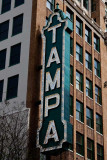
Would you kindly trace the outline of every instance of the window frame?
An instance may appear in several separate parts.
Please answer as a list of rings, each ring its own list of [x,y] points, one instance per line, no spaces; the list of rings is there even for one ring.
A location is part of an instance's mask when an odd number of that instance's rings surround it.
[[[73,96],[70,95],[70,115],[73,116]]]
[[[24,4],[25,0],[23,0],[23,2],[19,4],[16,5],[17,2],[17,0],[15,0],[15,2],[14,2],[14,8],[18,7],[18,6],[20,6]],[[18,0],[19,1],[19,0]]]
[[[94,158],[94,143],[91,139],[87,138],[87,159],[91,160],[95,159]],[[88,151],[91,152],[91,159],[88,157]],[[88,147],[89,143],[91,143],[92,147],[92,149]]]
[[[73,22],[73,13],[67,6],[66,12],[66,16]]]
[[[101,72],[100,69],[101,71],[100,66],[100,62],[98,60],[94,59],[94,71],[96,76],[101,77]],[[97,68],[96,66],[97,63]]]
[[[49,10],[53,11],[55,6],[55,2],[56,1],[52,0],[53,2],[50,2],[51,0],[47,0],[46,2],[46,6]],[[49,3],[50,7],[49,9],[48,4]]]
[[[76,70],[76,89],[81,90],[79,91],[83,91],[83,77],[82,73],[81,73]],[[77,78],[77,73],[79,76],[79,81]],[[77,86],[78,84],[79,88]]]
[[[83,35],[83,30],[82,32],[83,28],[83,23],[77,16],[76,19],[76,33],[82,37]]]
[[[77,42],[76,45],[76,60],[80,62],[81,63],[83,63],[83,49]],[[79,58],[80,59],[77,58],[78,56]],[[78,49],[78,48],[79,48],[80,49]],[[79,50],[79,53],[78,51]]]
[[[86,51],[85,54],[85,65],[87,69],[92,70],[92,55],[90,54]],[[87,55],[89,58],[87,60]],[[88,67],[87,68],[87,66],[88,66]]]
[[[12,66],[20,63],[20,55],[21,55],[21,43],[17,43],[17,44],[15,44],[15,45],[11,46],[11,49],[10,49],[10,61],[9,61],[9,67],[13,66]],[[16,58],[14,58],[15,57],[15,54],[14,51],[16,49],[15,47],[19,46],[19,53],[16,53],[16,57],[18,57],[17,59],[17,62],[15,62],[13,63],[13,58],[15,60]],[[19,56],[19,57],[18,56]],[[19,58],[19,59],[18,59]]]
[[[84,122],[84,112],[83,103],[79,102],[81,101],[76,100],[76,120],[78,120],[82,122]],[[80,109],[77,108],[77,102],[79,105]],[[77,112],[79,116],[79,118],[77,118],[77,117]],[[81,118],[80,119],[80,117],[81,117]]]
[[[0,66],[0,70],[1,70],[5,69],[6,61],[6,57],[7,49],[4,49],[0,51],[0,62],[1,62]],[[1,58],[1,54],[3,54],[4,57]],[[3,59],[4,59],[4,60],[3,61]],[[1,64],[2,64],[2,65],[1,66]]]
[[[2,3],[1,14],[3,14],[11,10],[11,0],[10,1],[10,2],[5,1],[7,0],[2,0]],[[9,3],[9,7],[8,10],[3,11],[3,4],[5,7],[8,6]],[[6,4],[6,2],[7,2],[7,3]],[[5,4],[4,5],[4,3],[5,3]]]
[[[102,99],[101,88],[99,88],[96,84],[95,86],[95,102],[100,104],[101,106],[102,102]],[[97,93],[96,91],[97,89],[98,91]]]
[[[74,85],[73,84],[73,67],[74,66],[70,65],[70,84]]]
[[[84,136],[78,132],[76,132],[76,153],[77,153],[83,156],[84,156]],[[77,142],[77,136],[80,136],[81,138],[81,142],[83,143]],[[78,148],[82,151],[79,152],[77,150]],[[78,146],[79,147],[77,147],[77,146]],[[82,153],[80,153],[80,152],[81,152]]]
[[[70,55],[73,55],[73,40],[70,36]]]
[[[22,12],[21,14],[14,17],[13,18],[13,25],[12,32],[12,36],[15,36],[21,33],[22,33],[23,29],[23,21],[24,17],[23,19],[24,15]],[[20,21],[21,22],[17,24],[17,22],[15,22],[19,20],[15,20],[17,19],[22,16],[22,21]],[[20,31],[17,31],[18,28],[21,28]],[[16,24],[15,25],[15,23],[16,23]],[[21,27],[18,27],[19,26]]]
[[[9,20],[5,21],[4,22],[0,23],[0,41],[2,41],[8,39],[8,33],[9,33]],[[5,37],[1,36],[1,35],[4,35],[4,32],[6,34]],[[5,27],[4,26],[5,25]],[[6,28],[4,29],[4,28]]]
[[[96,131],[102,134],[103,134],[103,129],[102,116],[97,113],[96,112]],[[98,127],[99,129],[98,131],[97,129]],[[97,119],[98,116],[98,121]],[[99,121],[100,121],[100,122],[99,123]]]
[[[17,97],[18,94],[18,82],[19,82],[19,75],[14,75],[14,76],[8,78],[8,82],[7,82],[7,92],[6,92],[6,100],[9,100]],[[16,78],[17,81],[15,81],[16,82],[16,84],[10,87],[9,85],[11,84],[11,81],[9,82],[10,79],[12,79],[12,78]],[[10,94],[12,91],[10,91],[15,88],[16,95],[13,96],[13,95]],[[13,85],[14,83],[12,83]],[[10,84],[9,83],[10,83]],[[16,85],[16,86],[15,85]],[[10,92],[10,93],[9,93]]]
[[[93,94],[92,81],[90,81],[90,80],[86,78],[86,96],[91,97],[89,98],[93,98]],[[87,85],[87,81],[89,84],[90,85]],[[87,93],[88,90],[88,95]]]
[[[90,121],[90,126],[87,122],[87,126],[91,127],[92,129],[93,127],[93,110],[88,107],[86,107],[86,121]],[[87,109],[89,111],[91,116],[88,116],[87,112],[88,114]]]
[[[83,5],[85,9],[89,10],[89,0],[83,0]],[[88,1],[88,4],[85,2]]]
[[[91,29],[89,27],[85,26],[85,41],[91,45]],[[87,30],[88,36],[86,33]],[[87,38],[86,39],[86,37],[87,37]]]
[[[100,39],[95,33],[94,36],[94,49],[98,51],[99,53],[100,51]]]
[[[104,160],[104,147],[97,143],[97,160],[99,160],[99,156],[100,158],[100,160],[102,159],[103,160]],[[100,148],[102,151],[101,150],[102,154],[101,155],[98,149],[99,146]]]

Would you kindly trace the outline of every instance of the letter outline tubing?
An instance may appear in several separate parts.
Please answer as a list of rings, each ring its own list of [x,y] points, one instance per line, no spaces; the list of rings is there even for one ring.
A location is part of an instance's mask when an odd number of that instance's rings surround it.
[[[40,128],[38,129],[37,136],[37,145],[40,149],[42,153],[43,152],[55,150],[59,148],[62,148],[62,144],[67,141],[67,135],[68,125],[64,115],[65,110],[64,105],[64,100],[65,84],[64,80],[65,74],[64,69],[65,71],[65,31],[67,27],[68,23],[68,20],[62,18],[60,13],[56,12],[50,16],[50,17],[49,21],[47,25],[43,30],[43,35],[42,33],[43,39],[43,47],[44,45],[43,52],[43,65],[42,80],[41,101],[41,109],[40,114],[41,112],[40,119]],[[68,63],[70,64],[70,60]],[[69,104],[68,107],[69,109]]]

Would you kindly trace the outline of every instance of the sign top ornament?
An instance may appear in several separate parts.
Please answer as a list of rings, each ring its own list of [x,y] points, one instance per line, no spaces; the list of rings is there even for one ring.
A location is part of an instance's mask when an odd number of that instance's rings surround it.
[[[48,25],[43,28],[43,32],[42,35],[44,44],[42,45],[44,46],[43,51],[43,62],[42,83],[41,104],[40,126],[38,130],[38,135],[37,146],[40,147],[42,153],[43,152],[56,150],[59,148],[63,148],[65,142],[69,144],[72,144],[72,126],[70,123],[69,114],[70,116],[70,110],[69,106],[70,100],[70,33],[71,33],[73,29],[73,25],[70,19],[59,9],[58,10],[58,5],[57,3],[57,8],[51,16],[50,14],[49,20],[47,24]]]

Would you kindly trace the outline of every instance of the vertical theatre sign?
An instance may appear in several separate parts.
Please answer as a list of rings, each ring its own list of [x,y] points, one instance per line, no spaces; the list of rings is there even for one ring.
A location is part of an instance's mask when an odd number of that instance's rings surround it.
[[[69,113],[70,91],[70,33],[72,32],[73,26],[72,22],[68,19],[62,11],[58,9],[56,9],[57,11],[50,16],[47,26],[43,28],[43,39],[44,43],[43,58],[43,63],[42,84],[42,91],[41,108],[40,117],[41,115],[40,127],[38,130],[38,147],[40,147],[42,153],[43,152],[59,149],[58,148],[63,148],[63,143],[66,142],[70,144],[71,142],[72,144],[72,126],[69,121]]]

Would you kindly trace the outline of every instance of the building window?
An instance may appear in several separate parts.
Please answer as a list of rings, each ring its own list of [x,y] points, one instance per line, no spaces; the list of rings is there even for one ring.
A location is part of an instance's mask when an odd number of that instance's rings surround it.
[[[83,62],[83,58],[82,47],[80,45],[76,44],[76,60],[81,62],[82,64]]]
[[[20,63],[20,57],[21,47],[21,43],[20,43],[18,44],[17,44],[11,47],[10,59],[10,63],[9,66],[10,66]]]
[[[2,50],[0,52],[0,70],[4,69],[5,68],[6,56],[6,49]]]
[[[76,119],[82,122],[83,122],[84,117],[83,119],[84,116],[83,111],[83,104],[80,102],[76,100]]]
[[[73,40],[74,39],[70,38],[70,54],[73,55]]]
[[[83,135],[77,132],[76,135],[76,152],[83,156],[84,156],[84,139]]]
[[[73,66],[70,66],[70,83],[73,84]]]
[[[103,151],[103,146],[102,146],[98,144],[97,145],[97,160],[104,160]]]
[[[92,12],[96,11],[96,3],[92,1],[90,2],[92,3],[91,8]]]
[[[87,125],[92,128],[93,128],[93,111],[87,107],[86,109],[86,113]]]
[[[88,96],[92,98],[93,98],[92,92],[93,94],[92,86],[92,82],[90,80],[86,79],[86,96]]]
[[[73,98],[74,97],[70,96],[70,115],[74,116],[73,115]]]
[[[24,0],[15,0],[15,7],[19,6],[23,4],[24,4]]]
[[[87,139],[87,157],[89,160],[93,160],[94,158],[94,145],[93,141],[88,138]]]
[[[103,133],[102,120],[102,116],[101,116],[98,114],[96,114],[96,131],[97,131],[102,134]]]
[[[94,35],[94,49],[96,49],[99,53],[100,49],[100,41],[99,37],[95,34]]]
[[[97,86],[95,86],[95,101],[100,104],[102,103],[101,96],[101,88],[100,88]]]
[[[18,81],[19,75],[14,75],[16,76],[10,77],[8,79],[7,92],[6,98],[7,100],[17,97],[18,87]]]
[[[87,51],[86,54],[86,68],[90,69],[91,71],[92,69],[92,57]]]
[[[66,13],[66,14],[69,19],[73,22],[73,13],[68,7]]]
[[[23,14],[19,15],[18,16],[13,18],[13,28],[12,35],[16,35],[22,32],[23,20]]]
[[[2,0],[2,9],[1,13],[4,13],[10,10],[11,8],[11,0]]]
[[[9,21],[10,20],[6,21],[0,24],[0,41],[4,40],[8,38],[9,25]]]
[[[95,59],[94,62],[95,74],[96,75],[99,77],[100,77],[100,62]]]
[[[83,75],[77,71],[76,72],[76,88],[79,90],[83,91]]]
[[[88,11],[89,9],[89,0],[83,0],[83,5]]]
[[[47,8],[53,11],[54,9],[54,0],[47,0],[46,7],[47,5]]]
[[[76,20],[76,33],[80,35],[81,37],[82,35],[82,27],[83,29],[82,25],[83,25],[81,20],[77,17]]]
[[[86,25],[85,30],[85,41],[89,43],[90,45],[91,43],[91,31]]]
[[[4,80],[1,80],[0,83],[0,103],[2,101],[3,91]]]

